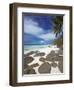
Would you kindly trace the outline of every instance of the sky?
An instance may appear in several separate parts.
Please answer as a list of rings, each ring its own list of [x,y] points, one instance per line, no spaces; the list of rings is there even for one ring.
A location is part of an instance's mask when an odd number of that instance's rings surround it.
[[[54,16],[46,15],[35,15],[31,14],[33,15],[29,14],[25,15],[24,13],[23,17],[23,21],[24,21],[23,25],[24,33],[24,44],[37,44],[41,45],[52,44],[54,39],[55,39],[55,34],[53,32],[53,23],[52,23]]]

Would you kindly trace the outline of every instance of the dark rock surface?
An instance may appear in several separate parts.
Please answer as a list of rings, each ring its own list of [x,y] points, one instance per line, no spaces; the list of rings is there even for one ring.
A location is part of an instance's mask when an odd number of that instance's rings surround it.
[[[50,61],[53,62],[54,61],[54,57],[49,57],[51,58],[47,57],[46,60],[46,61]]]
[[[43,57],[42,56],[39,60],[39,61],[44,62],[47,60]]]
[[[27,57],[25,57],[24,60],[24,64],[28,64],[32,62],[34,59],[33,57],[29,56]]]
[[[47,62],[44,63],[40,66],[38,70],[40,74],[41,73],[45,73],[43,74],[47,73],[50,73],[51,69],[51,65]]]
[[[36,73],[34,69],[26,69],[24,72],[24,74],[36,74]]]
[[[43,56],[46,54],[43,52],[39,52],[41,53],[36,53],[34,56],[34,57]]]
[[[63,57],[61,56],[60,55],[59,60],[58,67],[61,73],[63,73]]]
[[[46,58],[50,58],[56,56],[56,55],[55,51],[52,50],[46,57]]]
[[[57,68],[57,63],[54,62],[50,65],[55,68],[56,66]]]
[[[33,54],[41,53],[37,50],[35,51],[31,51],[26,54],[24,54],[24,57],[27,57]]]
[[[26,64],[24,64],[24,69],[28,68],[28,65]]]
[[[30,51],[29,53],[25,54],[24,53],[24,57],[27,57],[35,53],[34,51]]]
[[[63,55],[63,51],[61,50],[59,50],[56,54],[55,51],[51,51],[46,57],[46,61],[50,61],[54,62],[55,61],[59,61],[60,54],[61,55]]]
[[[40,51],[36,50],[35,53],[36,55],[36,53],[40,53]]]
[[[51,51],[46,57],[46,61],[53,61],[56,56],[56,55],[55,51]]]
[[[29,66],[30,69],[36,67],[40,65],[37,63],[33,64]]]
[[[60,49],[58,52],[59,55],[63,55],[63,50]]]
[[[35,67],[39,66],[38,71],[39,71],[40,74],[50,73],[51,71],[51,66],[55,68],[55,67],[59,66],[58,67],[61,73],[63,73],[63,50],[59,49],[61,50],[58,50],[58,51],[56,54],[54,50],[52,50],[45,58],[41,56],[44,56],[46,54],[44,52],[36,51],[32,51],[26,54],[24,54],[24,74],[36,74],[35,70],[34,69]],[[39,61],[42,62],[43,62],[41,66],[40,64],[40,67],[38,63],[33,63],[35,64],[29,65],[29,63],[31,63],[34,59],[34,57],[36,57],[39,57],[40,55]],[[47,63],[51,61],[52,63],[51,64]],[[34,56],[33,58],[32,56],[29,56],[33,54],[34,54],[33,56]],[[58,65],[56,62],[54,61],[58,61]]]
[[[26,74],[31,72],[31,74],[36,70],[33,70],[33,68],[39,66],[39,64],[37,63],[34,64],[30,65],[25,65],[24,72],[24,74]]]

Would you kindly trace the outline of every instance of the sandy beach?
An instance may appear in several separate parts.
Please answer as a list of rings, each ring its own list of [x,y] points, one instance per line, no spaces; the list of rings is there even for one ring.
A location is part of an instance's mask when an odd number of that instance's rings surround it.
[[[37,49],[39,48],[35,49],[31,49],[25,52],[24,53],[24,61],[25,65],[23,66],[25,66],[24,70],[24,74],[58,74],[63,73],[63,50],[61,50],[55,46],[50,46],[52,47],[47,47],[43,48],[39,49],[41,48]]]

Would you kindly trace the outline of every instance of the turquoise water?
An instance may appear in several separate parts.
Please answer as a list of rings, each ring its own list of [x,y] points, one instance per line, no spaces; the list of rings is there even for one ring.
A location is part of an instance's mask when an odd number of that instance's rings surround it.
[[[24,45],[24,50],[33,50],[42,49],[48,47],[50,45]]]

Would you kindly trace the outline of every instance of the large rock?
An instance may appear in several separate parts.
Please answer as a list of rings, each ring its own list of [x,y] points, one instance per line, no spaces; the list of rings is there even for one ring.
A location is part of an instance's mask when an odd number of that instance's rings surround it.
[[[55,62],[55,61],[59,61],[59,56],[54,56],[56,57],[52,57],[52,61]]]
[[[34,59],[33,57],[29,56],[27,57],[25,57],[24,60],[24,64],[28,64],[32,62]]]
[[[54,61],[54,57],[46,57],[46,61],[50,61],[53,62]]]
[[[56,55],[55,51],[52,50],[46,57],[46,60],[49,61],[53,61],[55,59]]]
[[[46,61],[49,61],[54,62],[55,61],[59,61],[59,53],[54,53],[56,52],[52,51],[46,56]]]
[[[43,52],[38,52],[40,53],[36,53],[34,56],[34,57],[43,56],[46,54]]]
[[[55,57],[56,55],[55,51],[52,50],[46,57],[47,58]]]
[[[39,73],[43,74],[48,73],[50,73],[51,69],[51,65],[47,62],[43,63],[38,69]]]

